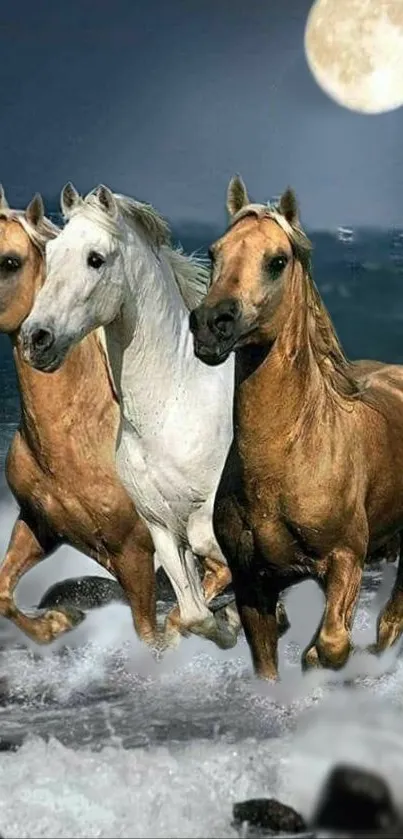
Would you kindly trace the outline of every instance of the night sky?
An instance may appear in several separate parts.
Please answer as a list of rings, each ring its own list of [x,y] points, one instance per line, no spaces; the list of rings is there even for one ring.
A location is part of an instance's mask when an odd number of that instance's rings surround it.
[[[317,87],[304,60],[303,32],[311,0],[112,0],[72,0],[68,2],[20,0],[2,4],[0,39],[1,69],[0,112],[1,178],[11,204],[22,207],[37,189],[42,192],[50,208],[55,208],[60,189],[68,179],[83,193],[102,181],[113,189],[151,202],[174,223],[189,221],[223,223],[227,181],[236,170],[243,175],[253,198],[266,201],[290,184],[298,192],[304,225],[319,229],[344,223],[368,225],[403,225],[403,109],[381,116],[359,116],[336,105]]]

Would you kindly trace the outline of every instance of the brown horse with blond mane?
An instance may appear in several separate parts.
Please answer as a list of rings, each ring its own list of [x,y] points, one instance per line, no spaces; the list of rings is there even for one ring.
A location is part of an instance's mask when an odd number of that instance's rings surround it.
[[[214,516],[215,534],[231,570],[238,608],[257,674],[266,678],[276,678],[278,637],[275,614],[279,592],[301,580],[312,577],[322,586],[326,600],[323,618],[303,658],[304,666],[320,665],[338,668],[346,663],[351,647],[351,629],[366,557],[378,552],[392,539],[395,545],[403,526],[403,367],[372,362],[351,363],[345,356],[311,274],[311,246],[300,225],[296,200],[291,189],[283,194],[277,207],[251,203],[242,180],[236,176],[230,183],[227,200],[231,226],[211,248],[212,284],[206,299],[189,315],[196,355],[207,364],[220,364],[235,350],[234,437],[216,496]],[[400,637],[403,627],[403,562],[400,554],[396,582],[390,598],[378,620],[376,651],[383,651]]]
[[[0,186],[0,330],[11,337],[21,400],[21,421],[10,448],[6,464],[7,481],[20,507],[20,514],[14,526],[5,559],[0,568],[0,615],[8,618],[36,643],[47,643],[77,625],[84,616],[78,609],[62,607],[26,614],[17,607],[12,594],[22,576],[63,544],[69,544],[93,559],[116,577],[127,595],[138,637],[153,647],[164,643],[157,629],[155,594],[154,547],[147,526],[139,516],[115,469],[115,443],[120,421],[120,411],[104,352],[102,330],[92,333],[72,349],[61,368],[51,375],[37,371],[24,362],[19,337],[21,325],[30,312],[36,295],[45,280],[45,249],[47,242],[59,234],[59,229],[46,218],[41,197],[36,195],[24,212],[10,209]],[[205,600],[210,601],[222,587],[220,568],[207,566],[204,582]],[[171,615],[177,620],[177,607]]]

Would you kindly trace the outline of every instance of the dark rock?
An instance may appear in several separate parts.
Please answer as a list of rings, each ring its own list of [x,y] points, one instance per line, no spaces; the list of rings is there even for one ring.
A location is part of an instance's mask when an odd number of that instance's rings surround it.
[[[23,738],[19,738],[0,736],[0,752],[15,752],[22,746],[23,742]]]
[[[323,786],[318,805],[312,821],[314,827],[329,830],[352,831],[392,831],[398,828],[399,822],[399,816],[389,788],[384,779],[375,773],[353,766],[340,764],[334,767],[330,772]]]
[[[306,831],[306,825],[304,820],[301,815],[292,808],[283,804],[275,799],[251,799],[246,801],[237,803],[233,806],[233,810],[234,826],[238,827],[245,823],[254,828],[266,830],[270,830],[276,833],[281,832],[295,834],[300,834]]]
[[[127,599],[121,587],[117,581],[108,578],[96,576],[82,576],[84,577],[66,579],[51,586],[43,596],[37,608],[47,609],[67,605],[72,605],[80,609],[90,609],[100,607],[112,602],[120,602],[127,603]]]
[[[88,610],[101,607],[113,602],[128,603],[127,598],[120,584],[115,580],[99,576],[89,575],[77,578],[69,578],[56,583],[47,590],[41,599],[38,608],[43,609],[55,608],[59,606],[73,606],[82,610]],[[156,596],[158,600],[174,601],[175,596],[169,580],[163,569],[159,568],[156,575]]]

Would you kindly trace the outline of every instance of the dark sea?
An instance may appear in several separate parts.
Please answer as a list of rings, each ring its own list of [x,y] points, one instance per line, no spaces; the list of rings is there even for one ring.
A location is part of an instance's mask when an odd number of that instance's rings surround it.
[[[253,678],[247,646],[242,636],[234,650],[222,651],[196,637],[185,640],[159,664],[134,638],[129,609],[120,603],[92,610],[82,625],[50,647],[38,648],[4,620],[0,618],[0,835],[17,837],[237,837],[230,818],[233,801],[259,796],[278,797],[308,815],[327,771],[336,760],[358,763],[382,772],[403,806],[403,663],[399,648],[378,661],[364,652],[356,652],[343,672],[301,675],[298,659],[318,622],[324,599],[313,583],[304,583],[287,593],[286,603],[292,626],[280,645],[281,681],[276,686],[259,683]],[[314,278],[328,307],[348,357],[403,363],[403,231],[354,231],[341,242],[336,232],[312,234]],[[35,608],[47,587],[66,577],[102,573],[90,561],[66,546],[28,575],[17,590],[18,600],[24,608]],[[374,639],[376,615],[392,585],[396,568],[382,564],[366,573],[353,635],[359,649]],[[9,340],[0,335],[0,469],[19,418],[18,397]],[[17,509],[2,476],[0,488],[0,549],[5,553]],[[180,231],[180,240],[188,252],[205,246],[217,236],[217,231],[187,227]],[[15,752],[3,750],[2,742],[22,744]],[[166,611],[167,603],[159,602],[160,612]]]

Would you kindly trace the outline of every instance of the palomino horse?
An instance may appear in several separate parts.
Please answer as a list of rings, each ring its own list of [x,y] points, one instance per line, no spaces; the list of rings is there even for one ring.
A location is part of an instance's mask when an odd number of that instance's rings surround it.
[[[234,437],[215,499],[214,530],[231,569],[238,608],[257,674],[267,678],[277,677],[277,630],[275,611],[279,592],[308,576],[317,580],[324,589],[326,602],[323,619],[303,659],[305,665],[319,664],[336,668],[345,664],[349,654],[351,629],[365,558],[403,529],[403,367],[366,362],[354,365],[345,358],[328,314],[310,274],[310,244],[300,226],[295,197],[290,189],[284,193],[277,208],[250,202],[241,178],[230,182],[227,202],[231,220],[228,231],[212,246],[212,286],[204,302],[189,315],[196,355],[208,365],[220,365],[235,351]],[[384,650],[400,636],[403,626],[403,571],[400,557],[395,589],[378,622],[377,650]]]
[[[26,360],[40,370],[53,371],[59,367],[71,347],[93,330],[104,325],[109,361],[121,406],[122,422],[117,448],[117,471],[140,513],[148,523],[159,559],[175,590],[180,612],[171,622],[172,640],[183,630],[208,637],[224,648],[235,645],[240,624],[235,607],[226,607],[220,616],[209,611],[197,572],[196,557],[204,557],[220,577],[222,590],[232,579],[212,532],[213,499],[232,435],[233,359],[214,372],[195,358],[188,324],[189,310],[204,298],[209,274],[201,262],[172,249],[167,224],[150,206],[113,193],[102,185],[83,200],[69,183],[62,192],[61,206],[67,222],[59,236],[47,246],[47,278],[21,331]]]
[[[29,313],[36,295],[45,280],[44,251],[46,244],[61,232],[44,217],[42,201],[38,195],[24,212],[10,210],[0,187],[0,330],[9,334],[12,342],[21,399],[21,423],[10,448],[6,469],[7,480],[22,510],[13,530],[5,561],[0,568],[0,614],[7,617],[36,642],[47,643],[77,624],[84,616],[76,610],[60,608],[29,616],[18,609],[13,599],[13,592],[20,578],[37,563],[48,556],[63,543],[70,544],[98,562],[119,580],[129,601],[136,630],[142,640],[153,646],[161,643],[156,625],[154,547],[148,528],[137,513],[132,501],[118,478],[114,460],[120,413],[108,368],[102,330],[89,336],[71,352],[55,376],[37,372],[23,361],[19,337],[21,324]],[[206,572],[203,583],[207,600],[215,596],[216,577],[213,569]]]
[[[140,638],[152,645],[157,643],[155,592],[154,549],[150,534],[117,476],[114,461],[115,442],[120,416],[118,404],[114,395],[100,336],[94,333],[74,349],[55,377],[37,372],[23,361],[19,336],[22,322],[30,312],[35,296],[43,284],[45,272],[44,256],[45,244],[59,234],[60,230],[44,217],[42,199],[36,195],[25,212],[10,210],[0,187],[0,330],[9,334],[12,343],[21,400],[21,421],[10,448],[6,465],[6,476],[10,487],[20,506],[20,514],[14,526],[5,559],[0,568],[0,614],[12,620],[21,630],[38,643],[47,643],[78,624],[85,615],[75,609],[58,608],[28,615],[17,608],[12,594],[22,576],[62,544],[70,544],[95,560],[118,579],[129,599],[135,627]]]

